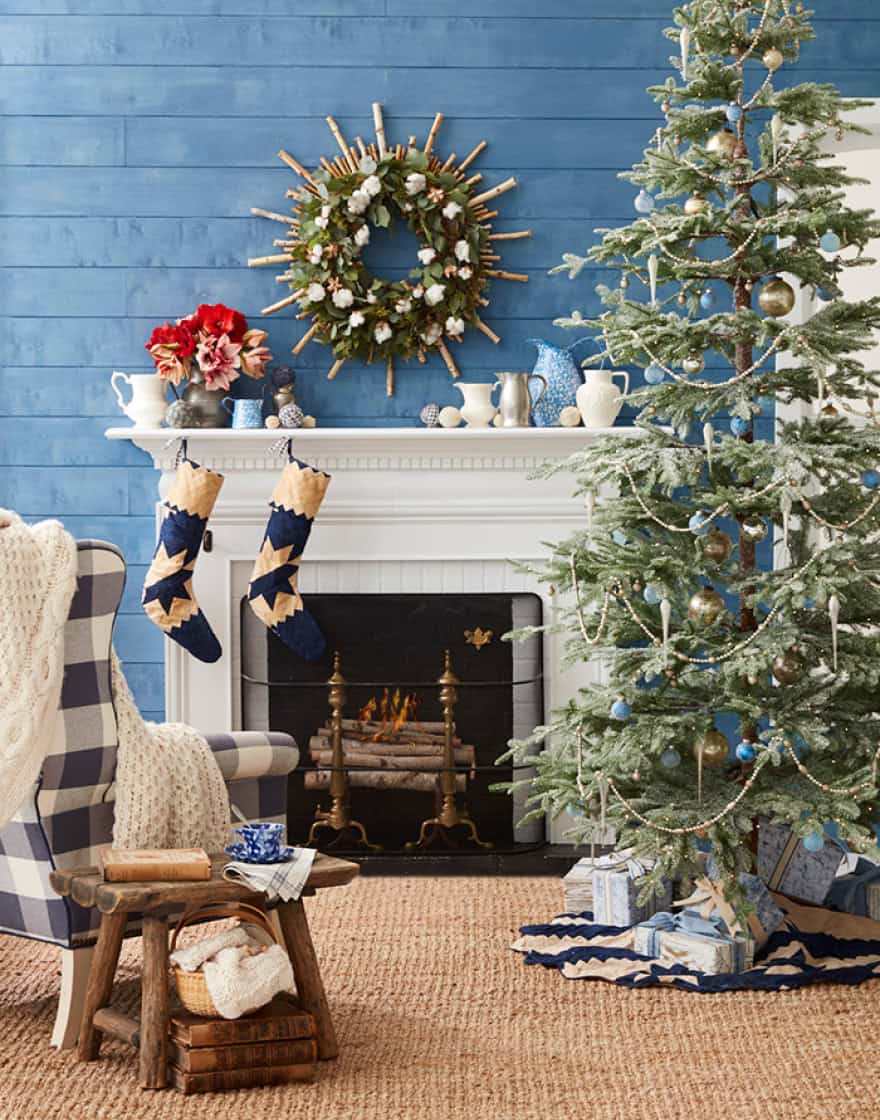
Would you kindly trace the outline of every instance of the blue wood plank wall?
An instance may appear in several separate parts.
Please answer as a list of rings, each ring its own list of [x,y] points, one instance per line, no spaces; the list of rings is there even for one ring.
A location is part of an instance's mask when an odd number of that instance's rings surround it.
[[[251,315],[277,295],[271,271],[248,271],[243,261],[270,245],[274,228],[248,216],[250,205],[279,208],[292,176],[274,157],[282,144],[308,165],[335,147],[323,119],[333,113],[349,136],[370,131],[370,102],[383,102],[390,136],[424,135],[436,110],[447,114],[437,147],[463,154],[484,137],[491,144],[479,167],[489,184],[515,173],[521,188],[502,199],[500,229],[533,228],[533,240],[511,243],[504,261],[533,275],[528,286],[498,283],[488,320],[504,338],[497,349],[479,334],[456,352],[468,377],[487,377],[497,368],[529,368],[531,336],[564,337],[548,321],[574,307],[594,307],[595,273],[573,283],[545,275],[565,249],[588,246],[594,226],[630,219],[632,190],[614,175],[637,159],[659,120],[644,87],[666,76],[670,46],[661,36],[672,0],[284,0],[2,0],[0,110],[0,308],[4,316],[0,391],[0,503],[33,518],[57,515],[76,535],[106,537],[125,549],[131,576],[116,640],[142,710],[160,715],[163,702],[160,634],[139,611],[138,592],[151,551],[156,476],[136,448],[103,440],[102,429],[118,419],[108,382],[110,369],[148,370],[143,344],[153,323],[186,313],[201,301],[224,300]],[[328,385],[326,352],[310,345],[298,363],[300,400],[326,425],[411,425],[425,400],[454,403],[458,396],[440,362],[400,369],[397,398],[385,399],[382,370],[346,370]],[[834,81],[849,95],[880,95],[880,23],[875,0],[816,0],[818,41],[806,48],[797,78]],[[271,348],[283,358],[298,333],[293,318],[272,317]],[[403,238],[384,250],[388,267],[404,267],[409,249]]]

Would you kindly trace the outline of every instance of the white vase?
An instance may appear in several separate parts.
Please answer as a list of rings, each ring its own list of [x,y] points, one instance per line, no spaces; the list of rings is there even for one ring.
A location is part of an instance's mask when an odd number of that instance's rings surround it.
[[[617,371],[601,369],[585,370],[585,382],[577,390],[576,399],[583,423],[586,428],[604,428],[613,426],[622,406],[623,398],[629,392],[629,373],[625,371]],[[622,377],[624,381],[623,393],[613,381],[613,377]]]
[[[161,428],[168,406],[166,395],[166,383],[155,374],[140,374],[132,375],[119,371],[114,371],[111,376],[111,385],[116,397],[119,407],[137,428]],[[131,399],[126,403],[117,383],[118,379],[125,381],[131,389]]]
[[[490,398],[495,387],[492,383],[466,383],[456,382],[457,388],[461,391],[464,401],[460,411],[468,427],[483,428],[489,427],[493,420],[497,410],[496,406]]]

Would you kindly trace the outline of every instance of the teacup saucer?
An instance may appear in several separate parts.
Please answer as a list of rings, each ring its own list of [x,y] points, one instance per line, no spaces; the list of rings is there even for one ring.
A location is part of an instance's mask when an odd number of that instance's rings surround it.
[[[258,857],[250,856],[245,843],[235,843],[225,847],[225,851],[234,861],[255,864],[272,864],[290,861],[294,857],[295,847],[282,846],[278,852],[269,857]]]

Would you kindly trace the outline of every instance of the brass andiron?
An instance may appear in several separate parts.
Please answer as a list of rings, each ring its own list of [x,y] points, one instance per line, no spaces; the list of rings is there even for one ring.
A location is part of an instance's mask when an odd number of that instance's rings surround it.
[[[381,846],[370,843],[364,825],[350,816],[348,775],[345,767],[343,745],[343,707],[346,698],[345,679],[340,672],[340,656],[338,651],[334,653],[333,673],[328,680],[328,700],[331,712],[332,754],[332,766],[329,791],[331,798],[331,806],[329,810],[316,809],[315,818],[311,826],[307,841],[308,847],[313,845],[317,832],[323,829],[330,829],[338,834],[335,840],[331,841],[327,848],[341,847],[344,832],[353,832],[360,838],[353,841],[366,849],[376,851],[381,850]]]
[[[452,670],[450,652],[447,648],[445,652],[444,670],[437,682],[440,686],[439,697],[443,708],[444,740],[442,759],[442,769],[439,775],[440,804],[437,816],[422,822],[418,840],[407,842],[407,849],[426,848],[433,839],[440,837],[450,846],[455,846],[452,841],[448,831],[460,825],[467,830],[469,839],[482,848],[492,848],[492,843],[480,841],[475,824],[465,811],[460,811],[456,804],[456,781],[454,743],[454,711],[458,696],[456,686],[461,683]]]

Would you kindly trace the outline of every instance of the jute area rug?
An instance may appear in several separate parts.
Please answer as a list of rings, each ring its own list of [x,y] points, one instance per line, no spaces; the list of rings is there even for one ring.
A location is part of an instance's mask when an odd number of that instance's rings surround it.
[[[145,1092],[138,1088],[132,1050],[105,1042],[101,1061],[83,1065],[47,1047],[58,984],[57,953],[50,947],[6,936],[0,941],[0,1119],[9,1120],[129,1120],[135,1118],[370,1120],[674,1120],[687,1117],[763,1118],[767,1120],[862,1120],[880,1116],[880,1080],[876,1075],[876,1039],[880,1023],[880,983],[851,988],[822,985],[790,993],[745,992],[713,995],[654,989],[631,991],[600,982],[564,980],[557,972],[526,965],[509,947],[522,924],[562,909],[559,880],[531,878],[364,878],[345,890],[328,891],[307,903],[341,1042],[340,1060],[321,1065],[316,1083],[184,1098],[173,1091]],[[139,941],[126,943],[116,1000],[132,1009],[136,1001],[135,972]]]

